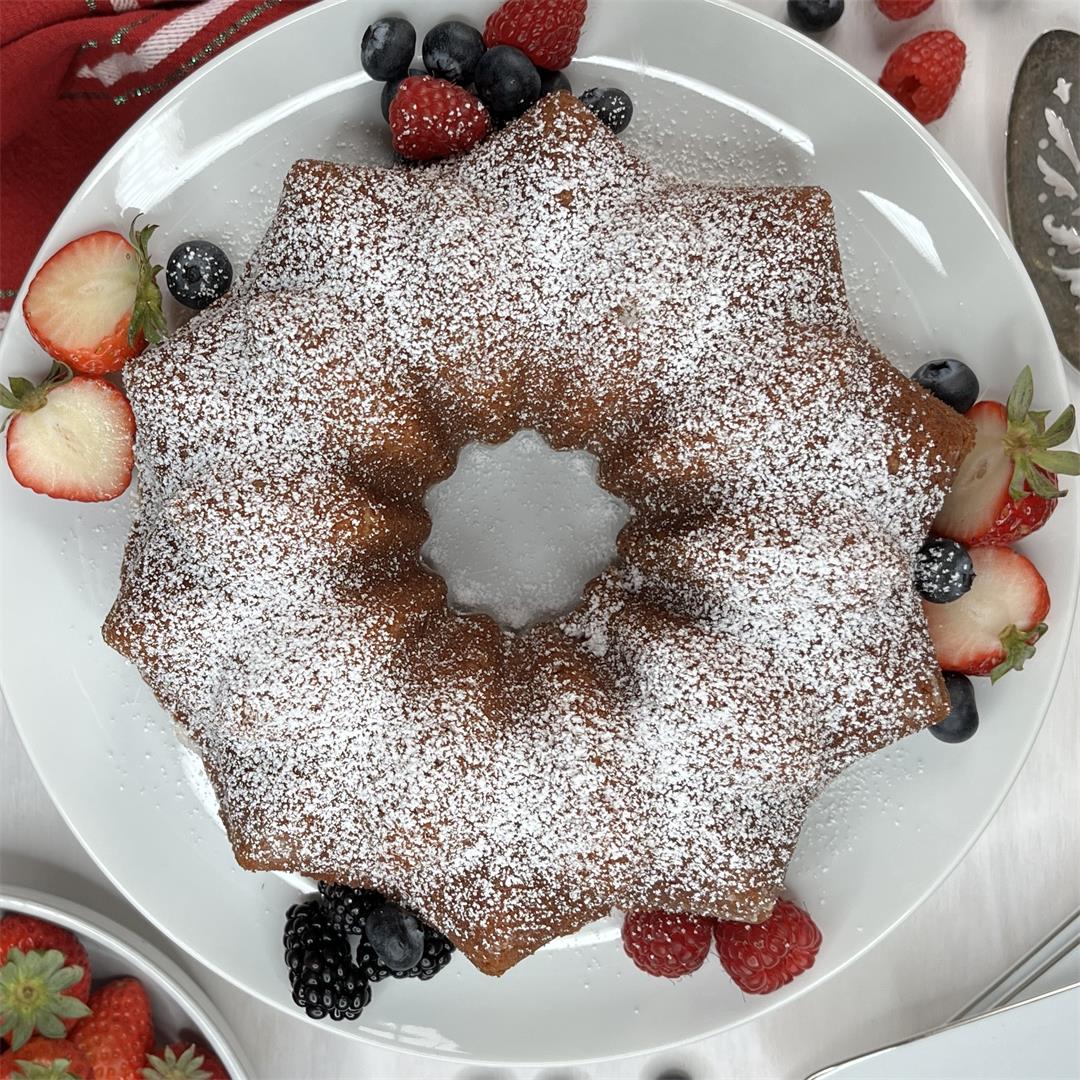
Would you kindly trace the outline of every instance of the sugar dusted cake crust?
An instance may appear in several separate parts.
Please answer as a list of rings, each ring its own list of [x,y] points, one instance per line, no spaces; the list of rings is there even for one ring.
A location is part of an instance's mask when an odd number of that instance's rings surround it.
[[[383,890],[444,931],[481,970],[497,975],[539,947],[616,908],[655,907],[758,921],[770,912],[810,801],[849,763],[945,715],[947,700],[911,581],[912,559],[972,438],[968,423],[900,375],[857,333],[846,302],[828,195],[817,188],[728,189],[672,180],[638,162],[570,96],[554,95],[464,159],[421,170],[377,170],[301,160],[290,170],[277,214],[237,289],[124,372],[138,426],[139,507],[105,638],[131,660],[203,754],[238,861],[252,869],[283,869]],[[429,527],[420,500],[469,440],[499,442],[524,426],[600,457],[600,482],[636,510],[619,541],[621,556],[564,622],[509,636],[487,618],[449,613],[441,580],[422,569],[417,553]]]

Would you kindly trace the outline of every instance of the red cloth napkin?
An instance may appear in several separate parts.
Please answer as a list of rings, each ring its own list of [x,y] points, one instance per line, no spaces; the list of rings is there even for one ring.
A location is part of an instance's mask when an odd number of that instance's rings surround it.
[[[0,311],[7,312],[42,240],[71,195],[105,152],[136,119],[187,74],[237,40],[306,5],[311,0],[0,0]]]

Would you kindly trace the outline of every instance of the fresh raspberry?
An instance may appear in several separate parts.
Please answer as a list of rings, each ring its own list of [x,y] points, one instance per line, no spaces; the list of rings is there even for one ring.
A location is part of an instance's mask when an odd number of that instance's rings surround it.
[[[758,994],[770,993],[781,987],[812,966],[822,941],[820,932],[809,915],[790,901],[782,900],[777,902],[770,917],[762,924],[753,924],[731,921],[718,921],[715,926],[715,936],[719,957],[726,971],[744,992]]]
[[[623,924],[622,937],[624,949],[637,966],[648,974],[669,978],[676,978],[694,971],[701,967],[710,950],[713,924],[712,919],[660,911],[640,911],[628,913]]]
[[[484,32],[484,42],[489,49],[497,45],[511,45],[523,51],[537,67],[555,71],[565,68],[572,60],[586,16],[587,0],[507,0],[487,19]]]
[[[933,4],[935,0],[876,0],[877,7],[889,20],[898,21],[913,18],[928,9]]]
[[[421,161],[448,157],[469,150],[487,134],[490,124],[489,114],[479,99],[464,89],[447,81],[427,76],[413,76],[403,80],[389,108],[389,121],[394,149],[406,159]]]
[[[898,46],[888,59],[879,80],[881,86],[923,123],[931,122],[944,114],[960,82],[966,59],[966,46],[952,31],[930,31],[922,34]]]

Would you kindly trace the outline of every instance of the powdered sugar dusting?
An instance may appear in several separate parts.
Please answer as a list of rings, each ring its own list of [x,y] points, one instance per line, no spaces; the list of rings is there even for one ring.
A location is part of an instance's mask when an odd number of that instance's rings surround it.
[[[849,762],[943,715],[943,692],[911,581],[911,561],[970,437],[962,420],[912,386],[856,334],[846,303],[828,197],[819,188],[731,190],[668,179],[632,157],[571,98],[556,95],[464,159],[423,170],[377,170],[299,161],[289,175],[279,211],[236,291],[130,365],[125,374],[138,425],[140,504],[106,638],[133,660],[203,753],[238,859],[251,867],[282,868],[376,887],[413,906],[492,973],[614,907],[656,906],[756,919],[770,910],[810,801]],[[521,428],[535,428],[553,447],[587,449],[601,461],[599,482],[636,511],[620,538],[621,560],[592,583],[580,608],[562,622],[510,636],[485,617],[448,612],[442,584],[417,559],[428,525],[421,498],[469,441],[500,443]]]

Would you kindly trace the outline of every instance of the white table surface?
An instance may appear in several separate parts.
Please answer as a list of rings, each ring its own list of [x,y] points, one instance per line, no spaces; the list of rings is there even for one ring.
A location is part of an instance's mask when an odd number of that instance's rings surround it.
[[[370,1048],[309,1025],[259,1003],[190,960],[142,919],[116,892],[71,835],[36,778],[4,706],[0,718],[0,880],[65,895],[129,925],[182,962],[224,1011],[261,1080],[353,1080],[444,1080],[652,1080],[666,1068],[683,1068],[696,1080],[769,1077],[801,1078],[824,1066],[945,1022],[1080,904],[1080,812],[1080,636],[1073,627],[1073,647],[1040,737],[1014,788],[980,840],[941,888],[887,939],[818,990],[763,1019],[679,1051],[572,1070],[497,1070],[466,1068]],[[1000,215],[1004,217],[1004,131],[1011,84],[1025,50],[1039,33],[1056,26],[1080,30],[1080,8],[1069,0],[938,0],[929,12],[907,23],[889,24],[868,0],[848,0],[845,18],[822,40],[875,79],[891,47],[924,29],[951,27],[968,43],[968,67],[949,113],[932,130]],[[784,0],[750,0],[752,8],[783,18]],[[1080,403],[1080,377],[1069,370],[1071,397]],[[162,852],[162,873],[168,873],[168,852]]]

